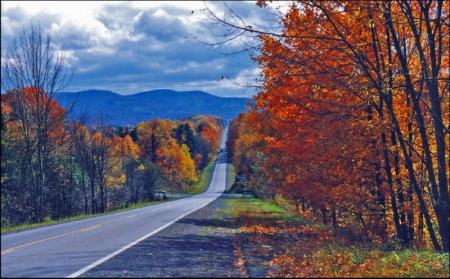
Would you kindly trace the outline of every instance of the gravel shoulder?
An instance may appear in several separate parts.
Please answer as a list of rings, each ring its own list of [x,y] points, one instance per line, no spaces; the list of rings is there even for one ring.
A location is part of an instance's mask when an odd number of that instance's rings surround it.
[[[205,207],[189,215],[170,226],[84,274],[82,277],[247,277],[240,266],[239,258],[236,254],[236,237],[240,223],[226,215],[226,208],[225,199],[232,198],[225,194]]]

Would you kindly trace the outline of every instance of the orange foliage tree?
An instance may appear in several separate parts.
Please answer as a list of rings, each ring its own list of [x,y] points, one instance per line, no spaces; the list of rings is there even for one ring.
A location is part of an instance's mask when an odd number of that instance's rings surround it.
[[[2,106],[7,113],[8,120],[5,127],[8,132],[8,139],[11,149],[15,151],[15,157],[19,162],[19,167],[20,173],[16,173],[18,179],[22,180],[21,185],[24,189],[18,190],[15,185],[9,185],[7,182],[1,184],[6,187],[11,186],[11,189],[5,189],[5,192],[13,195],[19,195],[22,191],[30,194],[26,197],[29,208],[23,208],[24,212],[31,211],[25,215],[32,216],[33,221],[41,221],[45,214],[45,205],[48,203],[56,203],[57,201],[47,195],[46,192],[51,192],[53,188],[58,187],[61,181],[54,178],[56,174],[52,172],[58,164],[60,152],[64,143],[68,139],[65,127],[65,111],[55,100],[51,98],[44,92],[35,88],[29,87],[18,89],[13,89],[6,92],[2,97]]]
[[[371,239],[397,238],[405,245],[427,245],[428,241],[435,249],[448,251],[448,172],[449,118],[449,93],[448,82],[449,72],[444,63],[449,61],[448,36],[449,2],[433,1],[354,2],[296,1],[282,19],[283,32],[279,34],[260,31],[261,53],[257,59],[262,68],[263,88],[256,98],[255,117],[244,116],[232,125],[238,126],[245,125],[232,141],[235,159],[242,150],[256,149],[263,153],[261,162],[255,162],[267,177],[276,177],[276,181],[267,180],[277,191],[321,213],[325,222],[330,216],[335,226],[351,226],[367,232]],[[260,32],[244,26],[239,28],[249,32]],[[256,139],[248,140],[250,130]],[[273,168],[275,164],[281,165],[279,169]]]

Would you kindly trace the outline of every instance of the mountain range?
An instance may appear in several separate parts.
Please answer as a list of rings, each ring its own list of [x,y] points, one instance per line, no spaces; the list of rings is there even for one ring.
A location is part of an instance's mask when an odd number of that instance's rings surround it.
[[[213,115],[227,119],[231,119],[235,117],[242,111],[246,109],[246,104],[251,100],[247,98],[225,97],[221,97],[200,91],[177,91],[166,89],[160,89],[128,95],[122,95],[111,91],[99,90],[91,90],[76,92],[62,92],[58,95],[57,100],[62,106],[70,111],[69,118],[77,120],[85,116],[89,124],[101,118],[106,125],[132,126],[144,121],[157,118],[168,119],[177,119],[186,118],[193,115]]]

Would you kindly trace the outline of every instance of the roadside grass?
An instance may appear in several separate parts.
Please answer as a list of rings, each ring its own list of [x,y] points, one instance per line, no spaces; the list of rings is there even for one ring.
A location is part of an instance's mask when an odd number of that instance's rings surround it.
[[[210,183],[214,169],[216,161],[216,158],[213,158],[207,165],[202,172],[199,182],[196,184],[192,190],[187,193],[189,194],[199,194],[205,191]]]
[[[227,163],[226,174],[226,192],[230,192],[233,185],[235,181],[236,174],[235,169],[233,165],[229,163],[228,165]]]
[[[289,212],[282,208],[271,202],[255,198],[246,198],[244,199],[230,199],[225,202],[228,206],[228,209],[233,217],[238,218],[242,217],[247,218],[252,218],[261,222],[270,223],[270,221],[274,221],[275,223],[279,223],[281,221],[285,221],[294,224],[308,224],[313,225],[307,220],[289,213]]]
[[[334,235],[331,228],[292,213],[271,202],[254,198],[252,199],[230,199],[226,201],[225,213],[239,221],[240,227],[239,232],[236,236],[241,256],[240,261],[244,262],[243,266],[249,271],[263,267],[267,268],[267,276],[274,277],[428,277],[449,277],[449,254],[429,250],[401,249],[389,251],[380,246],[368,245],[363,243],[351,244],[343,237]]]
[[[161,203],[175,200],[177,198],[170,198],[165,200],[145,202],[141,202],[125,207],[112,210],[104,213],[90,214],[82,214],[60,219],[55,220],[48,218],[48,217],[44,219],[44,222],[38,223],[33,223],[17,225],[7,226],[1,226],[1,234],[3,234],[22,231],[31,229],[53,225],[86,219],[100,216],[107,215],[119,212],[127,211],[148,206],[160,204]]]

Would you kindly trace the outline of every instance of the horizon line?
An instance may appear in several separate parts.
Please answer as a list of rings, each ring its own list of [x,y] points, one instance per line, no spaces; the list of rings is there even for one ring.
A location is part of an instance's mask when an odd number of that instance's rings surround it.
[[[221,96],[208,92],[200,90],[188,90],[182,91],[166,88],[160,88],[143,91],[127,94],[125,94],[118,92],[106,89],[100,89],[94,88],[96,89],[88,89],[76,91],[61,91],[56,93],[66,93],[73,94],[80,93],[88,91],[98,91],[109,92],[122,96],[130,96],[139,94],[144,93],[150,93],[154,91],[165,91],[163,90],[170,91],[181,93],[198,92],[207,94],[215,97],[224,98],[236,98],[247,99],[251,99],[251,96],[247,97],[239,96]]]

